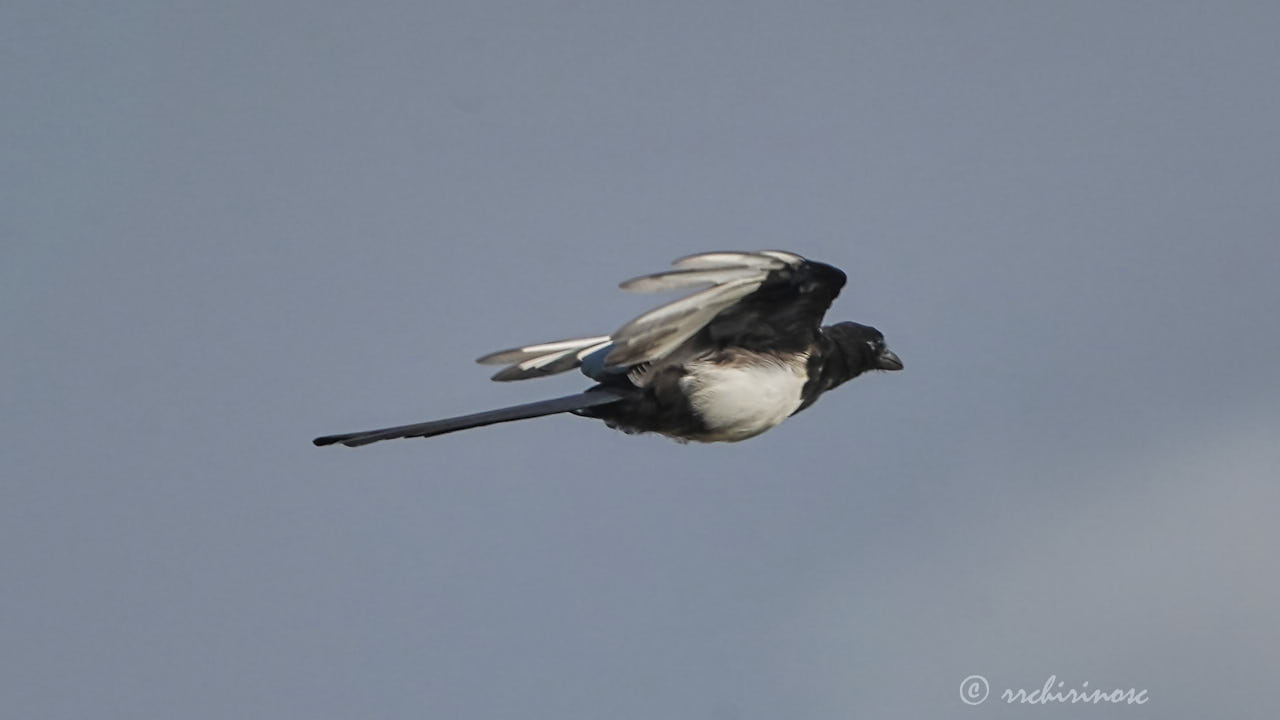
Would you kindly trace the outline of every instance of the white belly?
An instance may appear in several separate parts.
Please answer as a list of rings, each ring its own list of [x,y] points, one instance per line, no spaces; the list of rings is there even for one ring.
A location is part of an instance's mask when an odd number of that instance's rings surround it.
[[[779,424],[793,413],[801,404],[801,392],[806,380],[804,363],[767,362],[729,366],[711,364],[691,363],[688,367],[689,373],[679,381],[694,410],[708,429],[706,433],[691,439],[707,442],[744,440],[759,434]]]

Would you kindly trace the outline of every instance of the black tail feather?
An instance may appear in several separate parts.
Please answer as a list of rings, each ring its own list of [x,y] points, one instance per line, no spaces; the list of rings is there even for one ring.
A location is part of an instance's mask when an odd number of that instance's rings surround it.
[[[623,399],[622,395],[603,390],[591,390],[583,393],[451,418],[375,430],[318,437],[312,442],[317,446],[325,446],[340,443],[349,447],[358,447],[382,440],[415,437],[429,437],[475,427],[566,412],[613,403]]]

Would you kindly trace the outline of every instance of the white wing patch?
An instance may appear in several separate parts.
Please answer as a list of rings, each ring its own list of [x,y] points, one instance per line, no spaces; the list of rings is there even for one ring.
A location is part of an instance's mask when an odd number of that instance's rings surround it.
[[[764,251],[755,253],[737,252],[713,252],[696,254],[683,257],[672,262],[673,267],[685,269],[699,269],[729,267],[746,267],[769,270],[781,268],[789,262],[772,254],[777,251]]]
[[[740,267],[731,267],[727,268],[693,269],[669,271],[642,276],[628,280],[620,284],[621,289],[636,292],[659,292],[693,287],[710,283],[715,284],[725,283],[746,277],[753,277],[759,273],[751,269]]]
[[[718,314],[757,289],[764,280],[764,274],[740,278],[713,286],[687,297],[652,310],[634,319],[614,333],[615,348],[606,359],[606,364],[624,366],[659,360],[665,357],[708,324]]]
[[[606,344],[610,341],[610,336],[598,336],[596,337],[565,340],[551,342],[494,352],[477,359],[479,364],[504,364],[515,363],[549,354],[557,354],[561,352],[573,351],[582,347],[599,343]]]
[[[577,367],[587,355],[609,345],[613,341],[609,335],[558,341],[500,351],[483,356],[476,361],[482,364],[507,364],[508,366],[493,376],[494,380],[505,381],[550,375]]]

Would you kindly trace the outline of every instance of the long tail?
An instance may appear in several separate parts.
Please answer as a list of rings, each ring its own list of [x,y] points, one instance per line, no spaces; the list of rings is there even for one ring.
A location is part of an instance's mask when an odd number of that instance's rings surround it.
[[[313,442],[317,447],[340,443],[349,447],[358,447],[382,440],[415,437],[429,437],[466,429],[505,422],[561,413],[613,403],[623,399],[622,395],[610,391],[593,389],[583,393],[456,417],[420,423],[367,431],[318,437]]]

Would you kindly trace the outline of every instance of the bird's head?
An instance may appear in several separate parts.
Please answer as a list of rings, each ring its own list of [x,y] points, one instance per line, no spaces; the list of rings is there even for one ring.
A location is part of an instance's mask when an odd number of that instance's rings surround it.
[[[843,322],[826,328],[827,333],[844,355],[862,370],[874,370],[895,371],[903,369],[904,365],[899,357],[887,347],[882,333],[873,327],[853,322]]]

